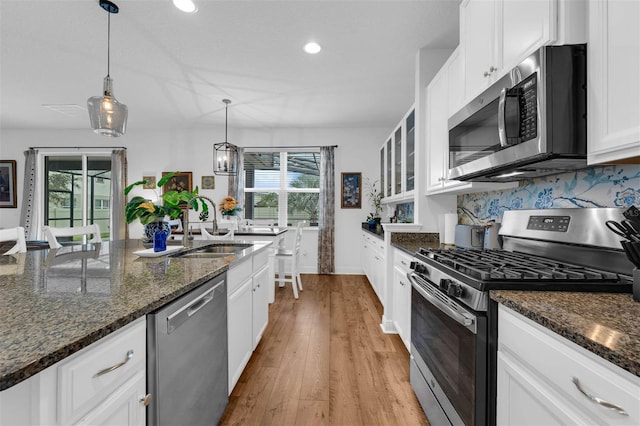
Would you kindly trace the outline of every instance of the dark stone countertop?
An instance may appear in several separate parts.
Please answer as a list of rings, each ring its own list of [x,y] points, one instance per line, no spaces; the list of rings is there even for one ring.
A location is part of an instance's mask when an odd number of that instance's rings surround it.
[[[133,321],[159,308],[228,269],[230,264],[265,249],[271,242],[259,242],[237,254],[215,259],[169,257],[165,256],[148,258],[139,257],[133,252],[144,249],[139,239],[64,247],[54,250],[41,250],[7,256],[0,256],[0,371],[0,391],[13,386]],[[211,241],[193,241],[193,247],[215,243]]]
[[[602,293],[521,291],[491,290],[490,297],[494,300],[620,367],[640,377],[640,327],[637,323],[640,319],[640,302],[635,302],[630,294]]]

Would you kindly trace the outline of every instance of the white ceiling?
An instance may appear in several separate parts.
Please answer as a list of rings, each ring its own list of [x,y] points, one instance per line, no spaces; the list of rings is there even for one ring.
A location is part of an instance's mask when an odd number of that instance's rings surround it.
[[[392,127],[413,103],[415,56],[420,48],[452,48],[458,41],[458,0],[360,0],[219,1],[215,0],[195,0],[200,10],[193,15],[177,11],[170,0],[115,0],[121,12],[111,18],[111,69],[115,97],[129,108],[128,129],[194,128],[225,123],[223,97],[233,100],[229,110],[229,127]],[[89,127],[86,99],[101,93],[107,64],[107,13],[98,6],[97,0],[0,0],[0,125],[4,128],[81,129]],[[302,46],[311,39],[320,43],[324,48],[317,56],[303,53]],[[48,104],[79,105],[64,114],[42,107]]]

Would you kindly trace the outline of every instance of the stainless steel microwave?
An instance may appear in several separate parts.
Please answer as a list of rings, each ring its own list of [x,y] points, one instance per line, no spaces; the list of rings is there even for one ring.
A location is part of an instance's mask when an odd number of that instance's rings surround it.
[[[586,44],[579,45],[547,46],[538,50],[501,78],[449,119],[449,179],[467,181],[512,181],[552,174],[586,167],[587,120],[586,113]]]

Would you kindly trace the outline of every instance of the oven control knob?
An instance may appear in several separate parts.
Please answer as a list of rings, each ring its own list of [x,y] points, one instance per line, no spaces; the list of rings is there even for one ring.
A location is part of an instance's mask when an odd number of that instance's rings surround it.
[[[460,284],[450,283],[447,289],[447,293],[449,296],[456,297],[461,297],[463,294],[463,288]]]
[[[439,287],[444,293],[448,292],[449,287],[452,283],[452,280],[443,278],[441,278],[439,282]]]
[[[428,270],[426,266],[420,262],[412,261],[410,264],[410,268],[418,273],[423,274],[428,274]]]

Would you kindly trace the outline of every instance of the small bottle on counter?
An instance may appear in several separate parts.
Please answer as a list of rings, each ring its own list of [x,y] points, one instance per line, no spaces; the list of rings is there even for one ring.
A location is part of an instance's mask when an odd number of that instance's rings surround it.
[[[167,231],[162,229],[159,229],[155,231],[153,240],[153,244],[154,252],[157,252],[166,251],[166,242],[168,235]]]

